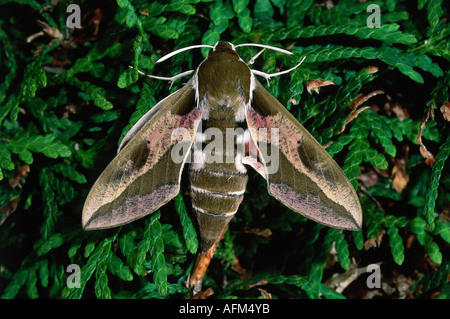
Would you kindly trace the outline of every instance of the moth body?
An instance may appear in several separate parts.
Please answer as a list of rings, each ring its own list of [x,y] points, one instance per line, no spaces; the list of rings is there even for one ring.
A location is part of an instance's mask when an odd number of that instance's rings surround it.
[[[326,226],[350,230],[360,230],[362,226],[362,212],[358,197],[353,186],[338,165],[328,153],[282,104],[278,101],[255,79],[254,74],[270,77],[264,73],[251,70],[239,56],[234,46],[227,42],[218,42],[196,70],[193,77],[181,88],[158,103],[133,126],[123,139],[116,156],[98,178],[87,197],[83,210],[82,223],[86,230],[111,228],[129,223],[154,212],[179,194],[182,171],[189,163],[190,192],[193,210],[198,222],[201,243],[199,256],[190,284],[194,285],[202,278],[221,235],[236,212],[243,199],[247,181],[247,168],[252,167],[266,180],[268,193],[288,208]],[[281,53],[285,50],[269,47]]]
[[[247,182],[247,172],[242,164],[239,165],[236,161],[239,157],[236,155],[239,147],[235,142],[233,146],[233,152],[226,148],[226,139],[231,137],[226,137],[226,129],[237,122],[222,122],[220,127],[216,122],[214,128],[218,129],[224,135],[223,141],[219,141],[222,145],[222,150],[218,147],[209,151],[202,151],[203,159],[204,160],[200,166],[195,163],[190,164],[189,169],[189,178],[191,186],[190,192],[192,207],[197,219],[200,231],[201,247],[202,250],[207,250],[216,242],[222,231],[233,217],[243,199]],[[213,122],[211,117],[203,126],[207,126]],[[230,155],[234,156],[234,160],[230,162]],[[208,146],[207,139],[204,145]]]
[[[198,143],[202,143],[200,160],[194,160],[189,169],[189,178],[191,185],[190,193],[193,210],[196,216],[200,232],[201,244],[201,250],[206,251],[216,242],[224,229],[237,211],[243,199],[248,178],[246,169],[242,162],[245,113],[250,100],[252,74],[250,70],[237,54],[233,47],[220,44],[199,67],[194,78],[197,82],[195,86],[199,108],[202,112],[202,123],[200,127],[202,131],[197,133],[193,148],[195,153]],[[212,135],[207,132],[212,130],[216,134]]]

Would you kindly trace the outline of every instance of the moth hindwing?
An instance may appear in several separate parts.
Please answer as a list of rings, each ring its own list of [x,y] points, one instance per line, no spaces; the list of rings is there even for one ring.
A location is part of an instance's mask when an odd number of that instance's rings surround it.
[[[227,42],[218,42],[195,71],[193,77],[180,89],[157,104],[135,124],[125,137],[116,156],[101,174],[90,191],[83,209],[82,225],[86,229],[103,229],[125,224],[152,213],[179,193],[181,173],[185,165],[189,165],[192,206],[198,222],[201,241],[201,251],[205,252],[213,247],[236,212],[243,198],[247,181],[247,166],[252,167],[267,180],[268,193],[292,210],[327,226],[358,231],[362,223],[361,207],[354,188],[340,168],[327,152],[297,120],[258,82],[252,71],[239,56],[234,45]]]

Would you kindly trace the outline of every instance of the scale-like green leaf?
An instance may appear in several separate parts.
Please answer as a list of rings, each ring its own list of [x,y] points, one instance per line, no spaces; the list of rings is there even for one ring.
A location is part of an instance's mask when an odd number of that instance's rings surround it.
[[[175,206],[176,210],[180,217],[180,221],[182,225],[183,229],[183,234],[186,245],[189,251],[193,254],[197,253],[198,246],[198,242],[196,230],[192,221],[188,215],[181,193],[175,197]]]
[[[427,196],[425,206],[425,215],[428,226],[427,226],[430,231],[434,230],[435,208],[435,203],[438,196],[438,189],[439,183],[441,176],[441,172],[443,171],[445,162],[448,158],[450,154],[450,135],[446,141],[441,147],[438,154],[437,154],[435,162],[432,169],[431,181],[427,192]]]

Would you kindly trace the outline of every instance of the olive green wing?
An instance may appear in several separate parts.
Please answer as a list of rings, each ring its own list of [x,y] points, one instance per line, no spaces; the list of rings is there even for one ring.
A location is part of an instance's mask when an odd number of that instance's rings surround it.
[[[179,191],[182,170],[189,152],[185,152],[180,156],[173,156],[175,146],[179,147],[182,142],[186,147],[181,149],[189,150],[193,142],[197,127],[201,119],[201,111],[196,107],[195,92],[191,80],[180,89],[157,104],[135,125],[125,137],[116,156],[100,175],[88,194],[83,208],[82,225],[86,230],[111,228],[128,223],[152,213],[177,195]],[[178,135],[173,132],[180,132],[189,133],[187,138],[180,140]]]
[[[253,98],[251,106],[247,111],[246,118],[252,142],[258,151],[259,165],[253,165],[267,180],[269,193],[282,203],[291,209],[315,221],[331,227],[353,230],[360,230],[362,223],[362,212],[359,200],[353,186],[341,169],[333,159],[317,141],[257,80],[253,92]]]

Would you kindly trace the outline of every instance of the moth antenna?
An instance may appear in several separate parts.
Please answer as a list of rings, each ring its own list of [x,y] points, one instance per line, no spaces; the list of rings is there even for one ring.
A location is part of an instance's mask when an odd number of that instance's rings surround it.
[[[297,65],[287,70],[271,74],[269,74],[256,70],[251,70],[252,73],[263,77],[267,80],[272,77],[273,77],[288,73],[292,71],[301,65],[306,58],[306,56],[302,58],[302,60]]]
[[[214,48],[213,46],[209,45],[192,45],[194,46],[190,46],[176,50],[162,57],[155,62],[158,63],[162,62],[179,53],[189,50],[197,48],[204,48],[202,47],[210,48]]]
[[[273,50],[276,51],[286,54],[291,55],[293,55],[293,53],[284,49],[268,45],[263,44],[249,43],[243,43],[245,44],[240,44],[235,46],[235,48],[241,47],[244,46],[249,46],[260,47]]]
[[[249,65],[253,64],[258,56],[263,53],[266,49],[267,48],[263,48],[263,49],[259,51],[256,55],[251,58],[246,64]]]
[[[150,78],[161,80],[166,80],[170,82],[170,85],[169,90],[175,81],[178,79],[191,74],[195,71],[193,70],[186,71],[172,77],[164,77],[152,75],[149,75],[139,70],[137,70],[139,74],[146,76]],[[132,66],[129,66],[129,68],[134,69]]]

